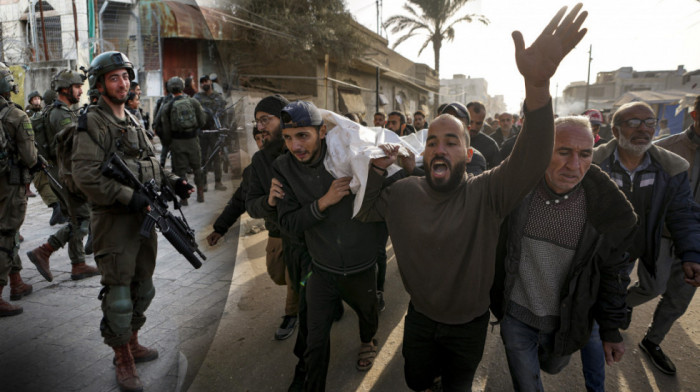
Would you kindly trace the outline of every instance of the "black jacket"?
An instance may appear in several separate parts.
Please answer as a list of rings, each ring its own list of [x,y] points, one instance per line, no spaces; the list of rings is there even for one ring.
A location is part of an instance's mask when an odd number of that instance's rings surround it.
[[[386,236],[382,241],[383,223],[362,223],[352,218],[354,195],[346,196],[338,203],[330,207],[322,213],[318,209],[318,199],[325,195],[335,179],[324,167],[323,162],[326,152],[325,140],[323,140],[321,157],[309,164],[300,163],[291,153],[283,155],[273,163],[276,178],[283,184],[285,196],[277,205],[281,229],[292,234],[304,236],[313,264],[319,268],[336,274],[351,274],[374,268],[379,249],[385,246]]]
[[[622,338],[618,329],[624,325],[626,317],[626,293],[630,279],[627,272],[628,264],[626,250],[632,240],[637,229],[637,218],[631,205],[613,181],[598,166],[592,165],[581,182],[586,195],[587,219],[574,256],[566,286],[561,289],[560,304],[560,325],[555,333],[554,352],[559,355],[568,355],[580,349],[588,342],[594,319],[598,322],[602,341],[621,342]],[[528,215],[530,201],[533,195],[532,191],[507,218],[507,229],[502,230],[497,258],[497,272],[492,293],[492,310],[499,319],[503,316],[519,267],[521,249],[521,240]]]
[[[250,174],[250,170],[251,166],[249,164],[243,171],[242,182],[229,201],[226,206],[213,225],[215,231],[223,236],[242,214],[246,212],[245,205],[245,201],[248,185],[248,178]]]
[[[256,218],[264,218],[266,227],[270,237],[280,238],[281,237],[276,208],[268,204],[268,196],[270,192],[271,184],[273,173],[272,165],[275,160],[286,151],[284,141],[282,139],[272,142],[253,155],[247,193],[245,203],[246,209],[251,217]]]

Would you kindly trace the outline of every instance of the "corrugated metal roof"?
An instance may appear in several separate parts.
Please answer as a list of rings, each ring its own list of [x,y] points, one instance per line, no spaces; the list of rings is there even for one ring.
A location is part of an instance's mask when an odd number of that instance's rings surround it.
[[[153,25],[160,26],[161,38],[182,38],[212,40],[225,40],[232,39],[234,24],[227,22],[227,14],[221,11],[204,7],[200,7],[193,3],[174,1],[159,1],[148,0],[140,2],[140,8],[142,27],[145,31],[151,31]]]

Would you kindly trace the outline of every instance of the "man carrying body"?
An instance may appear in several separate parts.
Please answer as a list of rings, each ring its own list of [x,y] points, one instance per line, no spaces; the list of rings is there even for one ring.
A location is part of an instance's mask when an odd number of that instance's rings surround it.
[[[484,121],[486,114],[485,106],[481,102],[475,101],[467,104],[466,108],[469,113],[469,117],[470,121],[468,125],[470,136],[470,141],[471,145],[483,154],[487,163],[487,169],[491,169],[495,167],[500,163],[499,154],[499,146],[493,139],[485,134],[482,130],[484,127]]]
[[[636,306],[656,296],[666,283],[675,286],[681,285],[681,267],[685,274],[685,281],[695,286],[700,283],[700,224],[689,185],[688,162],[679,156],[652,144],[657,119],[653,109],[645,102],[633,102],[622,106],[614,113],[611,123],[614,139],[595,149],[593,161],[613,179],[632,204],[639,217],[640,227],[629,250],[630,273],[636,259],[639,282],[629,288],[627,300],[630,307]],[[583,367],[587,380],[603,380],[598,382],[602,387],[605,375],[599,338],[593,335],[590,342],[582,351]],[[662,340],[662,335],[652,334],[651,339],[644,339],[640,344],[641,349],[649,354],[656,366],[665,373],[672,374],[676,371],[673,364],[658,346]],[[661,240],[664,224],[670,234],[678,263],[668,256],[669,248],[663,249]],[[667,325],[658,330],[670,328],[673,321],[683,313],[681,306],[673,311],[676,315],[665,314],[674,320],[654,320]],[[659,258],[663,250],[667,254]],[[628,322],[632,317],[629,309]]]
[[[194,182],[197,188],[197,202],[204,202],[205,175],[201,169],[201,151],[198,139],[198,130],[205,125],[206,117],[199,101],[183,94],[184,82],[180,77],[172,77],[168,82],[168,89],[174,98],[164,106],[160,118],[162,125],[161,141],[169,147],[171,153],[172,169],[173,174],[186,179],[188,168],[194,172]],[[187,199],[182,199],[182,205],[188,205]]]
[[[123,391],[141,391],[143,387],[135,368],[135,363],[153,360],[159,356],[157,350],[139,345],[138,332],[146,320],[145,313],[155,295],[152,277],[155,267],[157,248],[157,236],[154,227],[145,239],[139,234],[148,206],[147,198],[129,187],[103,174],[102,167],[114,153],[119,155],[141,182],[155,180],[157,184],[170,183],[179,197],[186,198],[194,189],[182,178],[178,178],[162,169],[145,132],[124,107],[129,89],[129,83],[134,77],[133,66],[123,54],[118,52],[104,52],[93,60],[89,71],[92,88],[98,88],[101,94],[97,105],[89,107],[86,114],[80,118],[72,158],[73,177],[76,184],[89,200],[92,214],[91,226],[96,261],[99,265],[103,289],[100,293],[103,314],[100,329],[104,342],[114,349],[117,381]]]
[[[207,117],[206,123],[207,129],[214,129],[214,116],[219,116],[223,113],[219,113],[226,105],[226,101],[220,93],[214,91],[212,87],[212,82],[207,75],[200,77],[200,87],[203,90],[194,94],[194,98],[199,101]],[[221,151],[213,157],[210,165],[213,165],[215,178],[215,185],[214,189],[223,191],[227,189],[222,183],[222,168]],[[217,135],[209,135],[203,134],[200,139],[202,155],[202,163],[203,165],[213,149],[217,139]],[[209,169],[205,168],[204,178],[205,180],[205,191],[206,189],[206,174]]]
[[[50,282],[54,279],[50,269],[50,256],[57,250],[68,244],[68,254],[71,261],[71,280],[79,280],[98,275],[98,269],[86,264],[83,240],[88,233],[90,221],[90,213],[88,204],[83,196],[70,192],[63,183],[61,189],[52,182],[48,183],[58,199],[62,210],[68,213],[69,223],[50,236],[47,242],[27,253],[28,258],[34,263],[42,276]],[[50,164],[48,169],[54,178],[58,180],[57,141],[56,135],[66,127],[76,124],[78,117],[72,106],[78,103],[82,93],[82,87],[85,77],[82,73],[70,70],[61,70],[52,81],[53,89],[57,92],[57,96],[45,116],[48,116],[48,125],[44,130],[48,145],[46,158]]]
[[[32,286],[24,283],[20,275],[22,267],[20,259],[17,253],[19,248],[19,230],[24,220],[27,207],[26,189],[31,179],[31,172],[38,170],[37,153],[34,143],[34,135],[31,123],[25,112],[11,101],[10,93],[18,94],[18,87],[9,68],[0,62],[0,119],[3,129],[0,140],[0,317],[17,315],[23,312],[23,307],[13,305],[2,299],[2,292],[9,280],[11,289],[10,300],[17,300],[32,293]]]
[[[543,391],[540,369],[556,375],[568,364],[571,354],[587,344],[594,318],[599,323],[607,364],[620,361],[625,350],[619,330],[624,326],[626,316],[625,295],[629,281],[626,250],[636,230],[636,216],[625,196],[597,166],[591,166],[594,140],[587,117],[562,117],[555,120],[555,140],[552,158],[543,178],[538,185],[508,217],[499,253],[504,255],[505,283],[500,276],[493,286],[504,282],[504,304],[491,303],[501,320],[500,329],[515,391]]]
[[[441,376],[443,388],[448,391],[469,390],[483,352],[489,315],[489,293],[493,279],[496,242],[501,222],[540,181],[550,160],[553,144],[553,116],[549,91],[549,80],[564,57],[580,40],[587,31],[579,29],[586,16],[585,12],[576,18],[582,4],[578,4],[562,22],[565,8],[559,11],[532,46],[526,49],[521,33],[513,32],[517,65],[525,80],[526,96],[525,101],[526,125],[511,158],[496,168],[479,176],[466,176],[466,165],[472,156],[468,135],[462,122],[449,115],[441,115],[430,124],[424,156],[426,177],[408,177],[383,190],[381,184],[386,168],[396,159],[397,149],[386,149],[390,157],[373,160],[362,209],[357,218],[367,221],[383,220],[387,223],[404,285],[411,298],[405,322],[403,348],[405,379],[410,389],[420,391],[430,388],[436,377]]]
[[[283,136],[289,153],[279,157],[273,164],[277,181],[271,188],[270,197],[276,197],[280,226],[286,232],[304,237],[312,262],[311,271],[306,280],[306,301],[308,305],[308,338],[304,357],[307,375],[305,391],[325,391],[326,378],[330,357],[330,331],[339,301],[344,300],[357,314],[359,319],[361,347],[356,364],[358,371],[367,371],[372,367],[377,351],[377,342],[374,338],[378,325],[378,316],[375,266],[379,248],[386,246],[386,237],[381,238],[382,227],[380,223],[361,223],[352,219],[353,197],[349,195],[350,177],[336,179],[325,169],[323,161],[327,151],[325,140],[326,129],[319,110],[312,103],[300,101],[289,104],[282,110]]]

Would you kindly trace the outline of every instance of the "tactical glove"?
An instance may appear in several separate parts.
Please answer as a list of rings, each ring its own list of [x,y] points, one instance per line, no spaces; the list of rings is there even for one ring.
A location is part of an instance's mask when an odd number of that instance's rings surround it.
[[[188,199],[190,195],[190,190],[194,190],[194,186],[188,183],[185,178],[180,177],[175,181],[174,186],[174,190],[176,195],[183,199]]]
[[[144,212],[145,208],[149,206],[149,201],[147,197],[138,192],[134,192],[130,201],[128,207],[131,212]]]

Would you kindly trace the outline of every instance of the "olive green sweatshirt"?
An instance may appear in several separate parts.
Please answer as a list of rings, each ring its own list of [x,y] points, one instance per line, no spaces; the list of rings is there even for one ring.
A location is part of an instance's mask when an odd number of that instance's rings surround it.
[[[501,222],[537,184],[549,163],[553,147],[553,114],[550,100],[547,106],[525,113],[525,122],[511,155],[501,165],[478,176],[465,176],[457,188],[449,192],[437,192],[430,187],[424,177],[407,177],[384,189],[381,188],[383,177],[370,168],[368,182],[362,209],[356,218],[365,221],[386,221],[403,283],[416,310],[435,321],[446,324],[464,324],[482,315],[489,309],[489,293],[493,282],[496,247]]]

